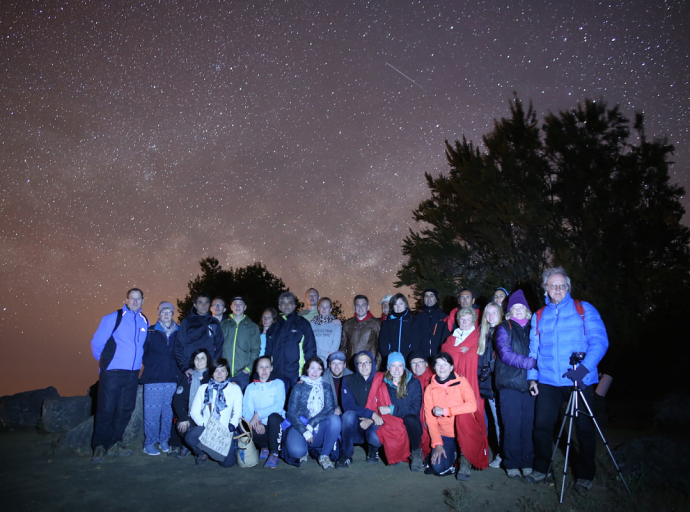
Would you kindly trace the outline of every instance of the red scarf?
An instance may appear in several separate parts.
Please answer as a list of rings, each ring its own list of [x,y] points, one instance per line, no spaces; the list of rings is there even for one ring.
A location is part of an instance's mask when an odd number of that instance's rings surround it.
[[[421,440],[421,447],[424,457],[427,457],[431,452],[431,440],[425,418],[425,411],[423,405],[420,412],[420,418],[423,429]],[[428,366],[422,376],[415,376],[420,382],[422,389],[422,396],[423,396],[428,385],[429,385],[434,374]]]
[[[389,465],[395,464],[399,462],[407,461],[411,453],[408,435],[402,419],[389,414],[381,416],[385,424],[378,427],[376,434],[384,447],[387,460]],[[392,405],[386,384],[383,380],[384,376],[384,372],[377,372],[374,377],[367,401],[366,409],[378,412],[378,406],[388,406]]]

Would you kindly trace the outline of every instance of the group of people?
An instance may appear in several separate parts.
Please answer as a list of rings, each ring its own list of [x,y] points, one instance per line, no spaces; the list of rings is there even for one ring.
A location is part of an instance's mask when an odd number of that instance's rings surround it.
[[[242,296],[233,297],[226,317],[226,301],[201,293],[194,298],[192,310],[178,326],[173,320],[174,307],[169,301],[158,304],[158,321],[151,327],[141,310],[144,299],[141,289],[129,289],[123,308],[103,318],[92,340],[92,350],[101,367],[93,443],[95,464],[108,455],[125,457],[133,452],[121,440],[133,410],[139,381],[144,386],[144,453],[154,456],[163,452],[182,459],[192,452],[201,466],[211,457],[225,467],[235,465],[235,447],[223,456],[204,445],[204,434],[211,422],[218,423],[233,434],[244,418],[266,468],[275,468],[280,459],[296,466],[312,457],[325,469],[351,467],[356,443],[364,446],[367,463],[377,464],[382,457],[389,466],[408,462],[411,470],[469,480],[472,468],[502,467],[508,476],[532,483],[545,481],[552,453],[554,428],[562,404],[576,385],[590,398],[598,381],[597,366],[608,348],[607,332],[595,307],[570,297],[571,283],[564,268],[546,269],[542,281],[546,305],[533,315],[522,290],[498,289],[481,312],[470,289],[460,290],[458,307],[446,315],[440,307],[438,291],[430,287],[423,292],[423,308],[413,316],[406,297],[400,293],[383,297],[381,318],[372,315],[367,296],[357,295],[353,300],[354,316],[341,324],[332,314],[332,302],[311,287],[305,295],[306,309],[297,315],[295,295],[287,291],[278,298],[278,311],[270,307],[262,313],[260,328],[245,313],[248,305]],[[576,418],[579,453],[575,468],[579,488],[590,489],[594,478],[595,431],[590,417],[581,414]],[[495,432],[494,459],[489,463],[489,430]],[[579,366],[569,364],[572,352],[585,353]]]

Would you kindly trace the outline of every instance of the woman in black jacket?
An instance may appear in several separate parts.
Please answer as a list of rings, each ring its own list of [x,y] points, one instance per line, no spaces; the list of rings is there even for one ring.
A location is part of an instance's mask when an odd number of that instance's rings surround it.
[[[406,360],[410,353],[419,350],[421,337],[420,326],[416,317],[412,316],[410,311],[408,302],[406,298],[403,294],[399,293],[392,297],[390,304],[390,313],[388,317],[381,325],[379,336],[379,351],[383,361],[386,365],[386,359],[391,352],[400,352]]]

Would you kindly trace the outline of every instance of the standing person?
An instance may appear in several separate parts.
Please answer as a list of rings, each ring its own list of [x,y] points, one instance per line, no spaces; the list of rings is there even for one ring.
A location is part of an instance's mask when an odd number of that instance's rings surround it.
[[[442,346],[441,350],[451,355],[453,359],[454,370],[457,374],[466,378],[475,394],[475,399],[477,403],[477,411],[471,414],[464,414],[456,416],[456,426],[460,448],[462,453],[458,470],[456,477],[460,480],[469,480],[471,475],[471,464],[480,469],[486,469],[488,465],[488,445],[483,401],[480,397],[477,374],[478,360],[479,331],[476,327],[476,313],[473,307],[465,307],[458,311],[456,319],[458,326]]]
[[[419,380],[421,387],[423,396],[434,374],[430,368],[424,351],[418,351],[411,353],[408,359],[410,368],[415,378]],[[424,407],[420,409],[420,418],[423,428],[421,444],[424,460],[427,461],[431,451],[431,440],[427,426]]]
[[[300,459],[306,456],[310,448],[315,452],[321,467],[326,470],[335,468],[329,456],[333,450],[341,428],[340,417],[334,414],[335,402],[331,389],[323,380],[322,375],[324,371],[323,361],[317,356],[312,356],[305,365],[307,373],[301,380],[302,384],[294,387],[290,396],[287,414],[287,419],[292,423],[286,434],[285,452],[291,459]]]
[[[305,309],[298,314],[305,319],[310,322],[319,314],[318,307],[320,300],[320,295],[318,291],[314,288],[309,288],[305,294]]]
[[[230,433],[234,433],[239,423],[242,412],[242,394],[238,385],[227,380],[229,373],[229,363],[223,357],[214,361],[211,370],[212,377],[207,384],[200,385],[192,404],[190,415],[195,424],[187,433],[185,440],[196,456],[196,465],[205,465],[209,456],[199,444],[200,438],[212,416],[223,426],[227,426]],[[235,451],[232,447],[226,457],[218,462],[223,467],[230,467],[236,465],[236,456]]]
[[[279,298],[279,308],[281,312],[277,320],[267,332],[267,339],[266,354],[272,357],[275,377],[283,381],[288,395],[292,387],[298,380],[305,360],[309,360],[316,355],[316,344],[312,328],[308,321],[295,313],[295,296],[290,292],[283,292]]]
[[[132,450],[126,447],[122,441],[124,432],[136,405],[137,385],[142,362],[143,350],[149,325],[148,321],[141,311],[144,300],[143,292],[136,287],[127,291],[125,303],[121,309],[103,317],[91,341],[92,352],[99,365],[99,379],[97,403],[92,444],[94,451],[91,463],[100,464],[106,455],[124,457],[132,454]]]
[[[397,293],[391,300],[391,306],[393,310],[386,321],[381,326],[381,331],[379,335],[379,352],[383,360],[392,352],[400,352],[404,359],[413,351],[419,350],[421,334],[419,325],[415,318],[411,315],[407,299],[402,293]]]
[[[506,300],[510,295],[506,289],[502,287],[498,287],[494,292],[493,297],[493,302],[498,305],[505,309],[506,304]]]
[[[211,300],[209,295],[205,293],[199,293],[195,298],[190,312],[182,321],[176,336],[175,351],[175,357],[180,370],[189,374],[194,372],[190,366],[191,356],[196,350],[203,348],[207,349],[214,359],[221,358],[224,339],[220,323],[210,313]]]
[[[379,426],[383,425],[383,419],[378,415],[376,410],[367,408],[367,404],[375,374],[375,361],[373,355],[367,351],[361,351],[355,355],[356,373],[351,373],[344,377],[341,395],[343,412],[341,419],[341,454],[336,464],[336,469],[348,469],[352,463],[355,443],[367,443],[367,463],[377,464],[379,459],[378,453],[381,443],[376,434]]]
[[[249,383],[252,369],[261,349],[261,340],[258,326],[245,314],[247,307],[243,296],[235,296],[231,302],[232,313],[221,325],[224,338],[223,357],[230,362],[230,375],[228,380],[239,385],[243,392]]]
[[[450,333],[447,329],[444,320],[447,316],[440,307],[438,291],[434,288],[426,288],[423,293],[423,306],[420,312],[415,316],[416,320],[419,324],[419,328],[423,337],[420,341],[420,350],[424,352],[427,359],[438,352],[442,343],[443,343]]]
[[[282,381],[270,379],[273,368],[270,357],[261,355],[256,361],[256,372],[259,378],[248,385],[243,398],[243,417],[247,419],[252,430],[254,442],[260,450],[260,460],[266,460],[264,467],[270,469],[277,467],[282,429],[281,425],[285,416],[284,406],[285,402],[285,388]]]
[[[153,456],[160,455],[160,451],[166,453],[170,451],[169,443],[173,419],[172,399],[176,390],[179,371],[174,356],[175,336],[179,326],[173,321],[174,307],[171,302],[161,302],[158,307],[158,320],[154,326],[149,327],[144,349],[143,359],[144,369],[139,381],[143,385],[144,415],[144,428],[145,440],[143,449],[144,453]],[[160,450],[155,448],[157,443]]]
[[[348,363],[353,366],[355,354],[364,351],[370,352],[374,357],[376,365],[374,371],[379,367],[381,360],[378,350],[378,341],[381,325],[381,321],[373,316],[369,309],[369,303],[368,298],[364,295],[356,295],[353,301],[354,316],[346,321],[343,326],[340,349],[346,356]]]
[[[339,416],[342,414],[341,389],[344,376],[353,373],[347,368],[345,363],[346,359],[344,352],[337,351],[330,354],[328,358],[328,367],[323,374],[324,382],[330,386],[335,400],[335,414]]]
[[[422,427],[420,419],[420,412],[422,404],[421,386],[419,380],[415,379],[410,372],[406,370],[404,358],[400,352],[391,352],[388,357],[387,369],[385,373],[377,373],[372,384],[367,403],[366,408],[376,411],[383,421],[383,425],[379,426],[376,435],[383,445],[387,461],[391,465],[410,459],[410,471],[422,471],[424,467],[421,447]]]
[[[390,301],[393,295],[390,294],[386,294],[379,303],[381,307],[381,314],[380,321],[383,322],[387,319],[390,311]]]
[[[575,382],[581,387],[588,402],[592,404],[595,385],[598,381],[597,367],[608,349],[608,339],[605,327],[597,310],[588,302],[572,300],[571,295],[571,282],[564,268],[558,267],[545,270],[542,276],[542,283],[546,297],[546,306],[532,316],[531,323],[529,356],[537,360],[537,366],[527,372],[531,394],[536,396],[534,433],[535,453],[533,472],[524,479],[529,483],[536,483],[545,480],[552,451],[553,431],[561,405],[569,399],[570,393]],[[579,451],[574,470],[577,477],[576,486],[586,490],[592,488],[595,471],[595,457],[596,441],[593,421],[585,414],[578,414],[575,420]],[[587,353],[575,370],[569,363],[571,355],[575,352]],[[582,403],[579,410],[585,410]]]
[[[266,353],[266,334],[268,330],[273,324],[277,320],[278,312],[273,308],[266,308],[262,314],[261,321],[261,331],[260,338],[261,342],[260,349],[260,356],[264,356]]]
[[[496,441],[495,457],[488,467],[500,469],[502,460],[501,453],[502,440],[500,424],[496,401],[498,397],[498,393],[495,387],[495,380],[494,376],[495,370],[496,352],[494,340],[496,329],[503,319],[503,309],[499,304],[492,302],[485,307],[481,323],[481,327],[478,344],[478,384],[481,398],[485,400],[485,412],[487,419],[487,429],[490,414],[494,429]]]
[[[316,344],[317,354],[322,360],[326,364],[331,353],[338,351],[341,341],[342,327],[340,323],[334,323],[335,317],[331,314],[332,308],[332,302],[328,297],[324,297],[319,300],[318,310],[319,314],[313,317],[310,323],[314,334]]]
[[[435,474],[442,476],[454,473],[454,463],[457,457],[456,442],[456,416],[475,413],[477,406],[474,392],[466,379],[454,372],[453,360],[451,355],[441,351],[433,358],[436,375],[432,379],[424,394],[424,409],[433,449],[430,460],[431,471]]]
[[[532,471],[534,456],[533,442],[532,438],[534,421],[535,397],[530,394],[526,371],[533,369],[537,360],[529,356],[530,312],[522,290],[518,290],[510,296],[506,318],[497,329],[496,342],[498,357],[495,367],[495,384],[498,391],[503,425],[503,449],[504,457],[503,464],[509,478],[518,478],[529,475]]]
[[[211,311],[212,315],[218,322],[222,324],[225,319],[227,315],[225,314],[227,310],[225,300],[219,296],[214,298],[211,304]]]
[[[184,439],[187,433],[191,427],[196,426],[190,415],[191,408],[199,388],[203,385],[208,383],[211,377],[209,370],[210,364],[212,360],[209,352],[205,349],[198,349],[192,354],[190,366],[193,370],[192,374],[179,374],[178,381],[178,387],[173,399],[173,407],[177,420],[176,429],[180,437]],[[188,446],[182,446],[175,455],[178,458],[185,458],[190,452]]]

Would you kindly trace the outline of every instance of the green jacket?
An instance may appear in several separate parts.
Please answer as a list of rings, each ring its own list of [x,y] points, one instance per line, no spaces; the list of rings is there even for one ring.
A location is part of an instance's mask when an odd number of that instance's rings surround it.
[[[246,315],[240,320],[239,324],[235,321],[234,316],[231,315],[221,323],[224,338],[223,351],[223,357],[228,360],[231,370],[231,377],[238,375],[244,368],[251,373],[255,360],[259,357],[261,343],[260,338],[260,334],[258,326]]]

